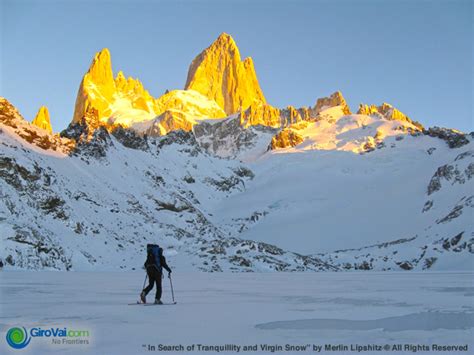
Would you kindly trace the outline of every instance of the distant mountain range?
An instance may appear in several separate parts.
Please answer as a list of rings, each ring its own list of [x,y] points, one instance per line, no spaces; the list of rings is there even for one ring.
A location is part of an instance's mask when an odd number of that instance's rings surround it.
[[[79,270],[135,269],[142,266],[146,242],[157,242],[165,248],[171,263],[179,269],[197,269],[205,271],[330,271],[365,270],[471,270],[473,261],[474,153],[473,135],[446,128],[426,128],[389,104],[371,105],[361,104],[357,113],[352,113],[340,91],[316,100],[314,106],[277,108],[266,102],[251,58],[242,59],[231,35],[223,34],[191,62],[184,90],[168,91],[158,98],[153,98],[138,79],[127,78],[121,71],[114,77],[109,50],[105,49],[96,54],[79,87],[72,122],[63,132],[53,133],[47,108],[42,106],[30,124],[6,98],[0,98],[0,257],[8,268]]]

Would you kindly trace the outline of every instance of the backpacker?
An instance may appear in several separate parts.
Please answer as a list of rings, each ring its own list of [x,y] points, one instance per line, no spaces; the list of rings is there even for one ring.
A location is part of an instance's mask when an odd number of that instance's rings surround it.
[[[147,244],[147,256],[146,267],[155,266],[160,272],[162,268],[161,265],[161,251],[162,249],[158,246],[160,245],[152,244]]]

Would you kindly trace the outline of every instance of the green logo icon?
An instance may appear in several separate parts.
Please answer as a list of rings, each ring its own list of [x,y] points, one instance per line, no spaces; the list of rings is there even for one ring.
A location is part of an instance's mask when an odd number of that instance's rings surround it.
[[[23,327],[22,328],[18,327],[14,327],[9,329],[6,335],[6,339],[8,343],[12,348],[16,349],[20,349],[24,348],[28,345],[32,338],[28,336],[27,330]]]

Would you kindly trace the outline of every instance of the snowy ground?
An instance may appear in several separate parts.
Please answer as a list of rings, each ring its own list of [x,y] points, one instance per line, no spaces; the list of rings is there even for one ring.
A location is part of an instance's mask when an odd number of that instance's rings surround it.
[[[143,282],[143,273],[135,272],[68,272],[1,272],[0,277],[0,327],[2,331],[0,353],[27,353],[31,354],[56,353],[130,354],[153,353],[143,346],[204,344],[209,345],[234,344],[240,346],[257,344],[286,345],[312,345],[306,352],[313,352],[312,346],[329,344],[353,346],[396,344],[443,345],[469,345],[469,353],[473,347],[474,307],[473,273],[373,273],[178,273],[173,276],[177,305],[157,306],[126,305],[135,300]],[[55,327],[90,331],[90,345],[51,345],[52,338],[32,338],[31,343],[21,351],[10,349],[5,341],[5,331],[14,326],[49,328]],[[170,301],[169,284],[165,278],[164,301]],[[345,351],[334,351],[325,353],[350,353],[350,349]],[[414,353],[407,350],[392,353]],[[200,353],[217,353],[209,350]]]

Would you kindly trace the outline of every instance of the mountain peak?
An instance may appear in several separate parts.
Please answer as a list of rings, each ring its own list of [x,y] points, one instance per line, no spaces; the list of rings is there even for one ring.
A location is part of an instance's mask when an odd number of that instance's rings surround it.
[[[192,89],[217,102],[218,105],[229,115],[248,108],[255,101],[267,102],[266,101],[258,82],[252,59],[247,57],[243,62],[238,48],[232,37],[226,33],[222,33],[212,44],[197,56],[192,62],[189,68],[185,89]]]
[[[84,115],[88,106],[91,105],[98,110],[99,117],[105,117],[110,114],[109,104],[112,99],[115,92],[116,91],[112,68],[111,57],[109,50],[105,48],[96,53],[87,72],[84,76],[81,82],[76,99],[73,122],[80,122]],[[100,92],[100,96],[96,94]]]
[[[236,47],[237,47],[235,42],[232,36],[231,35],[224,32],[222,32],[219,36],[214,43],[228,43],[233,46]]]
[[[341,92],[340,91],[336,91],[328,97],[319,98],[316,103],[315,107],[315,111],[318,112],[318,113],[327,108],[338,106],[341,106],[342,109],[344,114],[347,115],[351,114],[350,109],[348,105]]]
[[[371,115],[379,115],[383,117],[388,120],[396,120],[404,122],[407,122],[416,126],[419,130],[423,130],[423,125],[416,121],[411,120],[408,116],[396,108],[392,105],[388,103],[384,102],[379,106],[373,105],[360,104],[359,107],[358,114]]]
[[[211,52],[222,51],[227,51],[230,55],[234,56],[236,61],[241,61],[241,57],[239,49],[235,41],[232,36],[226,33],[222,33],[207,49]]]
[[[48,108],[45,106],[41,106],[32,122],[32,124],[40,128],[45,130],[49,133],[52,133],[52,127],[50,121],[50,117]]]
[[[123,71],[120,70],[117,74],[116,78],[115,79],[116,82],[122,82],[126,81],[126,78],[123,72]]]
[[[107,48],[103,48],[100,52],[96,53],[92,62],[86,75],[90,75],[90,80],[97,84],[101,84],[108,85],[113,81],[113,76],[111,58],[110,52]]]

